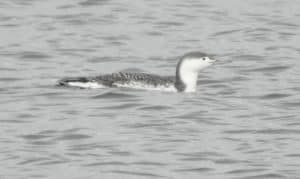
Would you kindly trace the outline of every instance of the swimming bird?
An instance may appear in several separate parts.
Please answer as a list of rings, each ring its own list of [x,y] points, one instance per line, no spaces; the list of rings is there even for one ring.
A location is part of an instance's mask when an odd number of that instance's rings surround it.
[[[58,86],[64,86],[86,88],[94,88],[117,87],[123,87],[139,89],[145,89],[166,91],[183,92],[195,92],[197,86],[198,72],[207,67],[211,65],[215,60],[211,59],[207,54],[200,52],[191,52],[182,56],[177,64],[175,76],[162,76],[153,74],[143,73],[118,72],[116,73],[101,75],[93,77],[72,77],[64,78],[58,81]]]

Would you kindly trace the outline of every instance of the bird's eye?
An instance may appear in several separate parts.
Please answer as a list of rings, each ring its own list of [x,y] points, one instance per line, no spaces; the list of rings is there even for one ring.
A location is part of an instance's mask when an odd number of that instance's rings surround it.
[[[203,61],[207,60],[206,59],[206,57],[202,58]]]

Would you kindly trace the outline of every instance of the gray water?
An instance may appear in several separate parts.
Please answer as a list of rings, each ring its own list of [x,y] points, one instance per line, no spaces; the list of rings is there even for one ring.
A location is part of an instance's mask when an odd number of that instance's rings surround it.
[[[300,69],[300,1],[276,0],[251,0],[246,1],[196,0],[182,1],[136,0],[68,0],[52,1],[24,0],[5,0],[0,3],[0,178],[5,179],[49,178],[53,179],[62,178],[188,178],[221,179],[280,178],[300,178]],[[174,75],[178,57],[190,51],[202,51],[213,55],[219,62],[200,72],[197,92],[189,94],[122,89],[74,89],[55,87],[57,80],[69,76],[95,75],[129,69],[137,69],[164,75]]]

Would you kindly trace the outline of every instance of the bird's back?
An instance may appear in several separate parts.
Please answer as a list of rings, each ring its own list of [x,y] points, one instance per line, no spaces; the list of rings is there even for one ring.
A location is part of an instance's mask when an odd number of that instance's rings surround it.
[[[63,86],[72,86],[84,88],[88,88],[109,87],[125,87],[141,89],[148,89],[146,88],[157,89],[167,88],[170,90],[174,90],[175,77],[169,76],[161,76],[152,74],[144,73],[117,72],[119,73],[116,73],[101,75],[94,77],[80,77],[66,78],[59,81],[59,84]]]
[[[114,73],[106,75],[101,75],[94,78],[94,80],[99,81],[105,81],[113,83],[111,84],[113,85],[119,83],[123,84],[133,82],[138,82],[156,86],[159,85],[163,85],[171,83],[174,83],[175,78],[173,77],[165,76],[161,76],[152,74],[144,73],[137,73],[121,72],[117,72],[119,73]]]

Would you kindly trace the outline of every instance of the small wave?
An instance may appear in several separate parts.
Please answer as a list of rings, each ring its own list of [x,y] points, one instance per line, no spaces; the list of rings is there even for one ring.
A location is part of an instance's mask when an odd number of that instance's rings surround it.
[[[196,173],[208,172],[212,171],[215,169],[204,167],[200,167],[202,168],[194,168],[180,169],[174,171],[181,172],[198,172]]]
[[[139,172],[128,171],[122,170],[112,170],[108,172],[115,173],[125,174],[138,176],[151,177],[158,177],[160,178],[164,176],[153,174],[154,173]]]
[[[57,140],[78,140],[90,138],[91,136],[83,134],[66,134],[62,136],[57,138]]]
[[[251,72],[279,72],[284,71],[290,68],[290,66],[275,66],[271,67],[267,67],[257,68],[244,70],[244,71]]]
[[[137,97],[136,95],[132,95],[123,93],[109,92],[106,93],[92,97],[94,99],[122,99],[126,98],[126,99],[128,98]]]
[[[48,58],[52,57],[51,56],[40,52],[26,51],[27,52],[23,52],[19,54],[21,59],[33,59],[31,60],[35,59],[38,60]]]
[[[292,95],[277,93],[271,93],[273,94],[268,94],[261,97],[259,98],[264,99],[278,99],[285,98],[290,96]]]
[[[84,6],[92,6],[103,5],[107,3],[108,2],[110,1],[108,0],[86,0],[84,1],[79,3],[79,5]]]
[[[233,30],[221,31],[214,34],[212,36],[216,37],[217,36],[221,36],[226,35],[233,34],[237,32],[240,32],[244,29],[235,29]]]
[[[154,105],[152,106],[143,107],[139,108],[139,109],[147,111],[156,111],[163,110],[164,111],[165,110],[172,109],[172,107],[165,106],[159,105]]]
[[[128,163],[116,161],[113,161],[109,162],[100,162],[92,163],[84,165],[84,166],[88,167],[101,166],[111,166],[109,165],[114,166],[124,166],[128,165]]]

